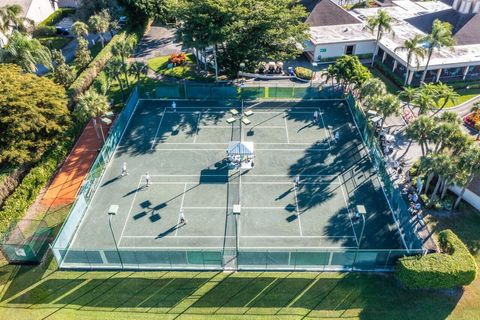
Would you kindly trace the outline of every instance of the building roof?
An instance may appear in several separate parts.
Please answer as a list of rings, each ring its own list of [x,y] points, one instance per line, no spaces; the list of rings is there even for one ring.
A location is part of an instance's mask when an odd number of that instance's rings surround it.
[[[425,33],[431,33],[433,22],[437,19],[441,21],[450,23],[453,28],[452,32],[457,42],[457,45],[480,44],[480,15],[475,13],[463,14],[453,9],[441,10],[443,11],[429,13],[414,17],[404,20]]]
[[[300,2],[307,8],[310,14],[305,22],[312,27],[323,26],[357,24],[361,22],[342,8],[330,0],[304,0]]]
[[[14,5],[16,4],[21,6],[23,10],[21,16],[24,17],[25,17],[33,1],[34,0],[0,0],[0,7],[2,7],[6,5]]]

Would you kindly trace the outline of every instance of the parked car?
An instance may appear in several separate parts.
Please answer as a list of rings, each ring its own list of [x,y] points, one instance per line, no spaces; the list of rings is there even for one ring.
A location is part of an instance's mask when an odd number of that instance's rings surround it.
[[[127,21],[127,17],[126,16],[122,16],[118,19],[118,23],[119,27],[123,28],[124,27],[125,27]]]
[[[58,27],[57,25],[56,29],[56,33],[57,35],[68,36],[70,35],[70,33],[68,29],[63,27]]]

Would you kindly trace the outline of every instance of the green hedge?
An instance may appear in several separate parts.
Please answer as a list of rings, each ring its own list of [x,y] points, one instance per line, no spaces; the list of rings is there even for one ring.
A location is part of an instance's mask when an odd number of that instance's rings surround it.
[[[311,80],[313,75],[313,71],[309,69],[302,67],[296,67],[294,71],[295,71],[295,74],[298,78],[306,80]]]
[[[56,35],[56,27],[52,26],[40,26],[35,29],[32,34],[34,38],[51,37]]]
[[[37,29],[38,27],[53,26],[67,16],[75,13],[75,9],[71,8],[60,8],[54,12],[44,20],[38,24]]]
[[[453,288],[468,285],[475,280],[477,272],[477,266],[474,259],[463,242],[450,230],[445,230],[439,233],[439,240],[441,249],[443,253],[435,253],[424,256],[419,256],[405,257],[399,260],[395,273],[398,280],[406,287],[412,289],[442,289]]]
[[[103,69],[112,56],[112,48],[117,42],[124,41],[126,37],[128,41],[132,41],[135,46],[143,35],[147,26],[147,23],[144,24],[128,31],[122,31],[115,35],[110,41],[98,54],[90,63],[87,67],[77,78],[72,84],[67,91],[70,97],[75,100],[78,95],[86,91],[90,87],[94,80]]]
[[[79,124],[69,130],[59,139],[59,143],[55,147],[44,154],[40,160],[30,172],[25,176],[20,184],[10,196],[5,201],[0,211],[0,235],[4,234],[12,223],[22,218],[29,207],[33,204],[40,192],[46,185],[56,171],[59,165],[63,162],[71,148],[80,129]]]

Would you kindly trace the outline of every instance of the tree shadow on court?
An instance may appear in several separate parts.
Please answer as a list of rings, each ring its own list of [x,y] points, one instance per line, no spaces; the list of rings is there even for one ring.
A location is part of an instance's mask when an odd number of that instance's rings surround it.
[[[90,315],[94,315],[96,311],[116,313],[122,318],[127,312],[129,316],[147,317],[146,311],[155,318],[155,313],[160,314],[181,315],[185,317],[207,316],[223,317],[252,317],[256,316],[281,317],[336,318],[385,319],[444,319],[449,317],[463,294],[462,290],[446,293],[433,291],[424,294],[399,288],[393,276],[348,273],[339,275],[324,273],[317,274],[263,273],[234,274],[224,275],[217,273],[157,273],[146,275],[126,272],[122,273],[108,273],[91,277],[87,274],[79,274],[69,279],[64,276],[56,278],[49,278],[4,302],[3,307],[8,308],[10,303],[17,308],[23,306],[28,307],[32,316],[41,311],[42,318],[65,309],[88,309]]]
[[[218,103],[214,106],[206,106],[200,105],[197,110],[186,107],[191,107],[191,102],[185,101],[177,101],[177,113],[172,112],[169,101],[141,101],[136,112],[133,116],[129,127],[125,130],[124,137],[117,149],[117,156],[125,154],[135,156],[145,154],[151,154],[155,152],[155,148],[165,142],[171,137],[177,136],[181,134],[187,138],[191,138],[200,132],[203,126],[212,125],[216,125],[225,115],[231,107],[230,103],[226,102],[222,104],[223,108],[219,108],[220,104]],[[167,111],[166,116],[162,118],[163,110]],[[192,138],[185,142],[193,142]],[[152,119],[158,120],[152,123]],[[197,112],[202,111],[201,115]]]

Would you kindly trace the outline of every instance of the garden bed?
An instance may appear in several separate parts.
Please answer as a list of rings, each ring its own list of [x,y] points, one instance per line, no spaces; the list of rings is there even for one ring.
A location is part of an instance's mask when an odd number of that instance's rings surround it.
[[[179,79],[202,81],[209,80],[210,78],[203,76],[196,72],[196,59],[193,54],[186,54],[184,63],[176,65],[172,65],[170,60],[172,56],[163,56],[152,58],[147,61],[148,67],[155,72],[164,76]]]

